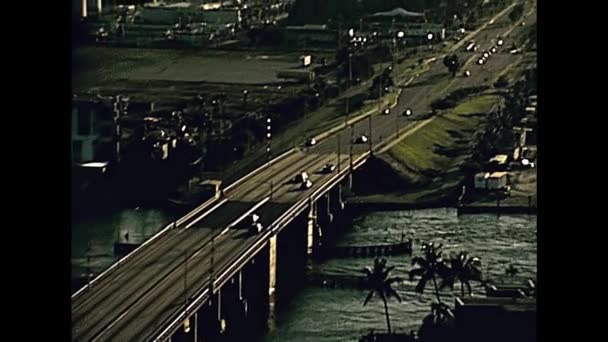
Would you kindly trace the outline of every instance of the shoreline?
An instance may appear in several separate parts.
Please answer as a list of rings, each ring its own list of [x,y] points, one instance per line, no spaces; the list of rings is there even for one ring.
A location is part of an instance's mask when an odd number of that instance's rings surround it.
[[[389,201],[385,202],[379,201],[367,201],[359,199],[357,202],[349,202],[347,199],[347,207],[351,210],[361,213],[376,211],[389,211],[412,210],[441,209],[441,208],[457,210],[457,215],[488,214],[516,214],[537,215],[538,211],[537,207],[531,207],[519,205],[503,205],[499,206],[481,205],[466,205],[458,206],[452,203],[448,203],[444,200],[414,203],[408,202],[403,202]]]

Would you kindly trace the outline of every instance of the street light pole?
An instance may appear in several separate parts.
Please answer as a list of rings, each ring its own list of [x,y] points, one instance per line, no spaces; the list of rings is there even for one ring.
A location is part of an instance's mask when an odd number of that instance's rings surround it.
[[[353,168],[353,153],[354,135],[354,125],[351,125],[351,132],[350,149],[350,153],[349,151],[350,156],[349,160],[350,164],[350,171],[352,174]]]
[[[347,92],[352,86],[352,53],[348,53],[349,76],[348,87]],[[350,98],[347,94],[346,101],[346,114],[347,114],[346,118],[346,122],[348,122],[350,110]]]
[[[369,149],[371,155],[372,153],[372,115],[370,112],[369,119]]]
[[[272,138],[271,129],[271,118],[267,118],[266,123],[267,123],[266,130],[267,146],[266,150],[267,154],[267,163],[270,163],[271,153],[271,136]]]
[[[184,310],[186,313],[188,303],[187,284],[187,265],[188,259],[187,248],[184,252],[184,298]]]
[[[86,275],[87,279],[87,284],[90,289],[91,271],[91,261],[90,263],[91,256],[91,252],[92,248],[90,240],[88,243],[86,255],[87,261],[87,271]]]
[[[341,137],[339,133],[337,135],[337,139],[338,157],[338,173],[340,172],[341,168],[341,160],[340,155],[341,151],[340,140]]]
[[[396,135],[398,139],[399,137],[399,113],[395,113],[396,127]]]

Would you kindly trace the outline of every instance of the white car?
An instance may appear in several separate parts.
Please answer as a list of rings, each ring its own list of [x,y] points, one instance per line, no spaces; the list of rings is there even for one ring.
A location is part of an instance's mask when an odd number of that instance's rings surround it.
[[[390,110],[391,109],[388,108],[384,109],[383,113],[384,115],[388,115],[390,114]]]
[[[482,58],[478,59],[478,62],[477,62],[479,65],[483,65],[485,62],[486,61]]]
[[[497,51],[496,47],[492,47],[490,51],[493,53],[496,53]]]
[[[409,109],[404,110],[402,114],[404,115],[402,116],[411,116],[413,114],[412,110],[408,108]]]
[[[366,143],[368,140],[367,136],[365,135],[361,135],[357,140],[358,143]]]
[[[465,70],[464,76],[465,74],[466,77],[470,77],[471,75],[471,74],[470,70]]]
[[[301,172],[295,176],[294,181],[298,183],[305,182],[310,178],[306,172]]]
[[[489,53],[487,52],[486,51],[483,55],[483,57],[487,59],[489,57]]]
[[[499,46],[502,46],[504,43],[505,42],[501,39],[500,38],[497,42],[498,47]]]

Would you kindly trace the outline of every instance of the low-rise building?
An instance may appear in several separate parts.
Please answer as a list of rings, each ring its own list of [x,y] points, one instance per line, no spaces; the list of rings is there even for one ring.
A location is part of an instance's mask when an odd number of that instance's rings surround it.
[[[116,160],[114,111],[113,104],[110,100],[99,97],[79,96],[72,99],[71,136],[71,148],[72,162],[76,164],[95,161],[111,161]]]
[[[481,173],[477,173],[474,177],[474,188],[478,190],[499,190],[508,189],[508,172],[483,172]]]
[[[457,297],[455,301],[455,324],[458,341],[483,342],[491,341],[496,342],[529,342],[536,341],[536,298],[509,298]]]

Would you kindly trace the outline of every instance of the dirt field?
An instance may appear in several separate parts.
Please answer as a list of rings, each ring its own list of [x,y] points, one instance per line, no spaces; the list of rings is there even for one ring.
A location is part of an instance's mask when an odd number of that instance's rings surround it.
[[[82,47],[72,51],[73,67],[72,85],[76,90],[99,86],[116,80],[139,81],[207,82],[214,83],[259,84],[278,82],[283,80],[276,78],[276,72],[282,69],[295,67],[299,65],[299,53],[288,53],[278,54],[243,52],[175,50],[101,47]]]

